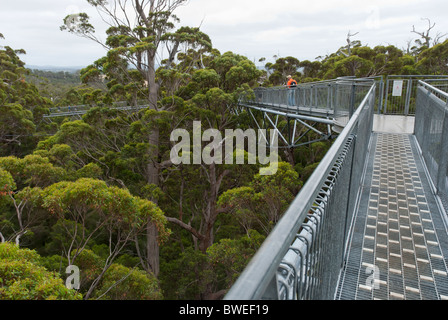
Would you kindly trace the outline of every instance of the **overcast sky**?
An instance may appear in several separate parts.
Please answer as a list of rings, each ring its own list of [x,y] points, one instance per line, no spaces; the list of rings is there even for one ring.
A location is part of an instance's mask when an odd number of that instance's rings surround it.
[[[263,56],[271,61],[273,56],[293,56],[301,60],[313,60],[317,57],[332,53],[346,44],[347,32],[358,33],[352,40],[360,40],[363,44],[371,46],[391,44],[404,49],[409,41],[419,37],[411,32],[414,24],[417,31],[425,31],[429,24],[421,18],[428,18],[437,24],[431,34],[448,33],[448,0],[442,0],[262,0],[190,0],[187,5],[177,9],[175,13],[181,20],[180,25],[198,26],[211,37],[214,47],[223,52],[232,51],[256,61]],[[60,31],[63,19],[66,15],[79,12],[88,13],[97,29],[97,35],[105,38],[104,33],[105,27],[95,10],[84,0],[0,0],[0,32],[5,36],[5,40],[0,39],[0,45],[7,45],[15,49],[23,49],[28,53],[21,58],[29,65],[78,66],[86,66],[105,54],[101,46],[91,41]]]

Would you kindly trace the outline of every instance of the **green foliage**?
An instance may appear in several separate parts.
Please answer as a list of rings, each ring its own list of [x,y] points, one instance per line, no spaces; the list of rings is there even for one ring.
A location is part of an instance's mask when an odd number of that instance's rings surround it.
[[[220,288],[230,288],[247,265],[256,252],[260,247],[265,239],[266,238],[254,230],[249,230],[248,234],[245,235],[239,239],[224,239],[210,247],[207,251],[208,257],[216,275]]]
[[[34,251],[26,249],[21,249],[17,246],[9,243],[2,243],[0,246],[0,300],[79,300],[83,297],[75,291],[66,288],[62,280],[57,274],[50,272],[43,267],[41,257]]]
[[[218,203],[221,207],[229,207],[231,215],[239,222],[246,232],[254,229],[268,235],[303,185],[299,179],[298,174],[289,163],[283,162],[279,162],[277,174],[271,175],[263,175],[257,174],[248,186],[241,187],[228,190],[220,196]]]
[[[0,158],[0,167],[10,172],[14,178],[20,190],[26,186],[37,187],[45,187],[64,179],[65,175],[65,171],[63,168],[54,166],[49,160],[48,158],[37,155],[29,155],[21,159],[14,157],[6,157]]]
[[[86,292],[97,278],[98,278],[103,270],[105,264],[105,260],[99,256],[89,249],[85,249],[77,256],[76,260],[76,264],[79,268],[80,272],[80,288],[81,292]],[[76,252],[73,252],[72,255],[76,254]]]
[[[105,85],[100,81],[91,84],[91,86],[83,85],[80,78],[80,70],[71,72],[63,71],[56,72],[52,71],[35,70],[31,70],[24,78],[37,88],[41,96],[52,101],[54,105],[49,107],[51,112],[58,112],[60,107],[82,105],[85,101],[84,97],[91,92],[98,89],[104,89]]]
[[[162,263],[161,267],[163,271],[160,276],[161,286],[164,293],[165,299],[172,300],[192,300],[190,299],[200,300],[205,298],[204,293],[208,292],[207,286],[213,282],[214,277],[208,259],[207,255],[198,250],[196,250],[192,247],[187,247],[169,262]],[[173,282],[173,275],[175,275],[177,281]]]
[[[90,163],[85,166],[77,171],[75,175],[75,179],[73,180],[79,180],[77,179],[85,178],[100,179],[103,173],[102,170],[97,164],[93,163]]]
[[[448,72],[448,66],[447,68],[448,60],[448,39],[444,42],[436,45],[423,51],[420,55],[419,63],[418,61],[417,66],[417,70],[423,74],[446,75]]]
[[[7,171],[1,168],[0,169],[0,194],[2,195],[6,195],[10,193],[16,189],[17,188],[14,180],[11,174]]]
[[[316,62],[307,60],[300,61],[293,57],[277,58],[274,63],[269,62],[265,65],[265,69],[269,72],[269,77],[264,83],[264,85],[284,85],[286,82],[286,76],[291,75],[297,80],[301,82],[309,82],[347,76],[366,77],[374,76],[397,75],[435,74],[439,75],[447,73],[446,62],[448,55],[446,51],[447,41],[440,43],[435,42],[434,46],[428,46],[426,42],[416,41],[418,46],[412,48],[404,51],[392,45],[385,46],[381,45],[374,47],[363,46],[360,41],[353,41],[349,51],[347,46],[342,47],[334,53],[328,55],[324,57],[318,57]]]
[[[113,224],[118,222],[122,223],[122,227],[132,227],[139,228],[143,226],[149,219],[157,223],[160,228],[160,232],[161,240],[165,238],[170,232],[164,229],[165,222],[162,212],[154,204],[147,200],[139,199],[131,195],[128,191],[114,187],[108,187],[104,181],[85,178],[72,182],[65,181],[49,186],[43,190],[43,207],[47,209],[50,213],[58,215],[60,218],[71,217],[76,221],[78,216],[90,215],[91,213],[99,214],[101,218],[100,222]]]
[[[101,288],[96,291],[93,298],[104,300],[162,300],[163,297],[156,278],[152,275],[149,275],[141,270],[135,269],[131,269],[119,264],[113,264],[107,271],[102,281]]]
[[[132,262],[134,266],[126,266],[126,260],[133,260],[128,256],[124,255],[117,259],[117,263],[112,264],[107,270],[97,289],[93,293],[90,299],[111,300],[161,300],[163,297],[157,280],[154,276],[134,267],[137,265],[136,261]],[[92,284],[100,275],[103,270],[104,263],[107,258],[109,249],[105,245],[101,246],[95,245],[92,250],[88,249],[84,250],[79,256],[77,260],[77,265],[80,270],[80,292],[86,292]],[[47,269],[59,272],[61,276],[65,275],[64,271],[68,265],[68,260],[57,255],[41,258],[42,263]]]
[[[64,18],[64,25],[59,28],[62,30],[66,30],[71,33],[80,34],[87,34],[94,33],[94,28],[89,22],[89,17],[86,13],[81,13],[77,15],[76,20],[73,15],[69,15]]]
[[[15,155],[23,155],[31,150],[35,146],[36,140],[33,136],[36,132],[37,125],[42,121],[43,114],[47,113],[52,104],[50,100],[41,96],[37,88],[32,84],[27,82],[25,79],[29,71],[24,68],[24,63],[19,57],[19,55],[25,53],[24,50],[14,50],[8,46],[5,46],[0,48],[0,106],[2,110],[0,117],[0,156]],[[41,130],[46,128],[46,126],[42,126]]]
[[[270,63],[266,64],[266,68],[271,74],[269,77],[269,83],[275,85],[279,85],[284,84],[288,75],[290,75],[296,79],[300,78],[299,68],[302,66],[298,59],[290,56],[283,58],[278,58],[274,63]]]

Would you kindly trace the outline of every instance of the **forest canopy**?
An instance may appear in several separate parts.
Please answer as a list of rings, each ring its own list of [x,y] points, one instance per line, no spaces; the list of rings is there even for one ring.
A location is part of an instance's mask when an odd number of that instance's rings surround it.
[[[250,94],[255,87],[284,85],[288,74],[302,83],[346,76],[367,77],[394,75],[439,75],[448,73],[448,40],[431,38],[429,33],[416,33],[420,36],[404,50],[391,45],[367,46],[352,38],[336,52],[312,61],[289,57],[279,57],[261,68],[248,58],[235,52],[221,52],[213,46],[212,39],[198,28],[186,27],[176,28],[175,9],[185,1],[157,1],[159,6],[142,8],[141,1],[135,1],[135,25],[113,18],[104,43],[108,53],[75,74],[45,72],[27,69],[20,57],[26,51],[6,46],[7,40],[0,34],[0,206],[0,299],[131,299],[136,300],[187,299],[220,299],[235,281],[331,146],[331,141],[315,142],[316,132],[310,131],[303,134],[310,143],[293,150],[290,154],[281,154],[277,173],[272,176],[259,175],[259,164],[249,165],[210,164],[176,165],[170,162],[171,132],[179,127],[191,131],[194,121],[201,121],[204,130],[248,129],[253,125],[247,113],[234,113],[240,94]],[[86,14],[80,14],[77,19],[65,18],[61,30],[99,42]],[[79,118],[61,117],[48,122],[43,116],[61,109],[81,105],[89,107],[87,112]],[[81,283],[74,290],[64,286],[67,266],[79,266]],[[106,1],[87,1],[106,17],[114,18],[115,13]],[[110,107],[123,102],[127,105],[144,107],[132,112]],[[157,50],[168,47],[168,58],[157,62]]]

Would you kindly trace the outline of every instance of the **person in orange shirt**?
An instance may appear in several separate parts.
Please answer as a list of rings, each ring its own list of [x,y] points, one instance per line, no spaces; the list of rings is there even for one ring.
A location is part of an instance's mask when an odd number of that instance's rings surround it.
[[[288,88],[295,88],[297,86],[297,82],[293,79],[291,75],[288,75],[287,78],[288,80],[287,84]]]
[[[297,81],[294,80],[291,75],[288,75],[287,77],[288,81],[286,87],[287,85],[288,91],[288,105],[293,106],[295,101],[295,89],[297,86]]]

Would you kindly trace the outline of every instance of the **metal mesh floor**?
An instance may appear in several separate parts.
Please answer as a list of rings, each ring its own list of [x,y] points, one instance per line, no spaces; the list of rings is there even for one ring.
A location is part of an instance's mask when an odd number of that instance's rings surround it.
[[[421,159],[418,155],[414,136],[403,134],[375,133],[372,138],[372,151],[370,156],[358,213],[355,219],[346,262],[341,277],[336,296],[340,300],[372,300],[376,299],[437,300],[441,299],[448,300],[448,234],[443,218],[428,182]]]

